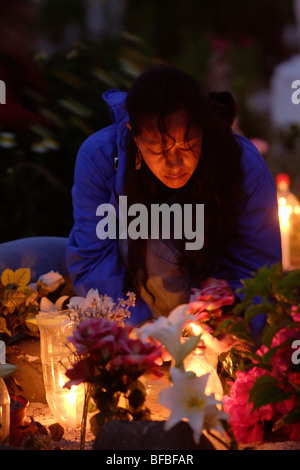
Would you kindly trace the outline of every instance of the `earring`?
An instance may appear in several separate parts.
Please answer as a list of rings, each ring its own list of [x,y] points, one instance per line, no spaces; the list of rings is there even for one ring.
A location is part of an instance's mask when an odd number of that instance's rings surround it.
[[[136,155],[135,166],[135,170],[139,170],[141,169],[142,161],[142,155],[139,149],[138,148]]]

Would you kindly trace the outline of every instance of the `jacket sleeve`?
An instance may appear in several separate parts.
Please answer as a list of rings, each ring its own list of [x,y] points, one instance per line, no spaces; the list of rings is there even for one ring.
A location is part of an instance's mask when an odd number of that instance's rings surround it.
[[[124,290],[124,267],[119,260],[118,240],[110,238],[102,240],[97,237],[96,228],[100,220],[96,213],[98,206],[105,203],[111,204],[117,212],[117,198],[114,186],[116,177],[113,165],[113,156],[114,146],[112,142],[113,127],[112,125],[87,139],[79,150],[75,166],[74,183],[72,191],[74,224],[68,239],[66,257],[67,265],[74,289],[80,296],[85,296],[90,288],[98,289],[100,294],[106,294],[118,302],[118,298],[125,298],[126,294]],[[152,316],[151,311],[144,301],[137,299],[135,307],[131,307],[131,315],[129,323],[135,325]]]

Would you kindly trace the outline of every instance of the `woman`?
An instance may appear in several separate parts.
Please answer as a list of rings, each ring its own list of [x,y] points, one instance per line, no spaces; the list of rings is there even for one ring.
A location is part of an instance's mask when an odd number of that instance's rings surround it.
[[[266,264],[270,265],[282,259],[275,183],[262,157],[251,143],[244,137],[232,134],[231,125],[235,116],[234,104],[229,94],[204,93],[194,79],[184,72],[170,66],[159,66],[150,69],[138,77],[128,93],[112,90],[105,93],[104,98],[110,107],[113,124],[89,137],[79,149],[75,170],[75,181],[73,189],[74,225],[68,241],[67,264],[77,294],[83,295],[93,287],[117,300],[132,289],[137,295],[137,301],[131,316],[131,323],[135,325],[153,316],[166,315],[177,305],[188,301],[191,287],[199,287],[201,282],[209,277],[226,279],[234,290],[240,286],[240,280],[249,277],[253,271]],[[182,207],[204,207],[203,247],[196,249],[186,249],[189,235],[183,228],[181,238],[174,234],[178,216],[170,217],[170,237],[163,237],[161,228],[155,237],[151,231],[151,208],[165,203],[170,207],[176,203]],[[126,196],[127,208],[137,203],[148,209],[149,221],[144,218],[139,231],[146,230],[147,236],[143,238],[118,236],[99,239],[99,214],[104,215],[98,208],[108,203],[119,213],[120,196]],[[192,210],[193,231],[198,227],[197,210]],[[133,218],[128,217],[128,225]]]

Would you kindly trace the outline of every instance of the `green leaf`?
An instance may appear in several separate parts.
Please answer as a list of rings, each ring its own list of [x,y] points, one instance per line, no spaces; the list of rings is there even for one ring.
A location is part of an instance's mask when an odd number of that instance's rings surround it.
[[[273,324],[266,326],[263,332],[262,340],[264,345],[265,345],[269,348],[270,348],[272,341],[272,340],[274,336],[278,330],[278,326]]]
[[[240,320],[234,324],[230,327],[229,332],[232,336],[238,339],[243,340],[249,343],[250,344],[254,344],[254,341],[252,335],[244,321]]]
[[[258,315],[263,314],[267,314],[274,310],[274,306],[271,306],[271,304],[265,305],[267,304],[253,304],[246,310],[244,318],[247,323],[250,323],[251,320]]]
[[[96,414],[90,419],[90,428],[93,434],[96,436],[101,428],[105,423],[106,419],[104,414],[101,412],[100,412]]]
[[[279,387],[277,379],[269,375],[263,375],[256,380],[253,386],[250,391],[248,401],[253,403],[253,410],[269,404],[272,404],[280,402],[290,398],[291,392],[286,391],[280,387]]]
[[[300,421],[300,405],[293,409],[281,418],[275,423],[273,431],[274,430],[275,431],[285,425],[295,423],[299,423]]]

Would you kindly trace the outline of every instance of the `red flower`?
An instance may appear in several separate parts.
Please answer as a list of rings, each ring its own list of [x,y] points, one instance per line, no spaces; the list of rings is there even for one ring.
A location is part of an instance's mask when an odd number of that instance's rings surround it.
[[[70,380],[63,386],[70,389],[73,385],[78,385],[83,382],[89,382],[92,380],[94,373],[94,368],[91,363],[91,362],[88,358],[79,361],[74,364],[72,368],[67,370],[65,374]]]
[[[119,366],[136,365],[143,369],[147,372],[150,372],[157,376],[161,377],[163,375],[159,369],[159,365],[155,362],[161,354],[161,347],[151,342],[145,343],[138,339],[131,339],[129,338],[125,341],[120,341],[118,353],[111,361],[111,366]]]
[[[245,373],[245,372],[238,371],[236,381],[231,384],[230,397],[224,395],[223,399],[224,403],[224,411],[229,414],[234,434],[239,443],[243,443],[262,442],[264,435],[264,424],[273,418],[274,413],[272,405],[263,406],[253,411],[253,403],[248,403],[249,393],[257,378],[264,374],[264,371],[257,368],[252,368],[249,372]]]
[[[235,297],[227,281],[209,278],[201,284],[201,289],[192,289],[193,293],[191,296],[189,305],[198,321],[203,321],[213,312],[215,316],[221,316],[222,312],[221,307],[225,305],[231,305],[235,302]]]
[[[70,380],[65,386],[69,387],[73,385],[77,385],[82,382],[94,382],[106,367],[109,372],[109,376],[113,377],[114,373],[119,374],[120,368],[124,368],[124,375],[136,374],[141,375],[145,372],[153,374],[159,377],[163,375],[159,369],[159,365],[154,362],[161,356],[161,346],[151,342],[144,343],[139,339],[129,338],[132,328],[128,326],[122,326],[117,323],[104,318],[94,318],[85,321],[79,324],[72,337],[68,338],[71,343],[75,346],[78,354],[82,358],[77,362],[67,371],[66,375]]]
[[[128,336],[131,330],[130,327],[120,327],[116,322],[112,322],[105,318],[92,318],[94,319],[87,320],[81,323],[74,333],[72,337],[68,338],[70,342],[74,345],[78,353],[79,354],[83,355],[91,353],[96,350],[101,350],[103,347],[111,351],[111,355],[115,354],[118,348],[118,339],[122,334]]]

